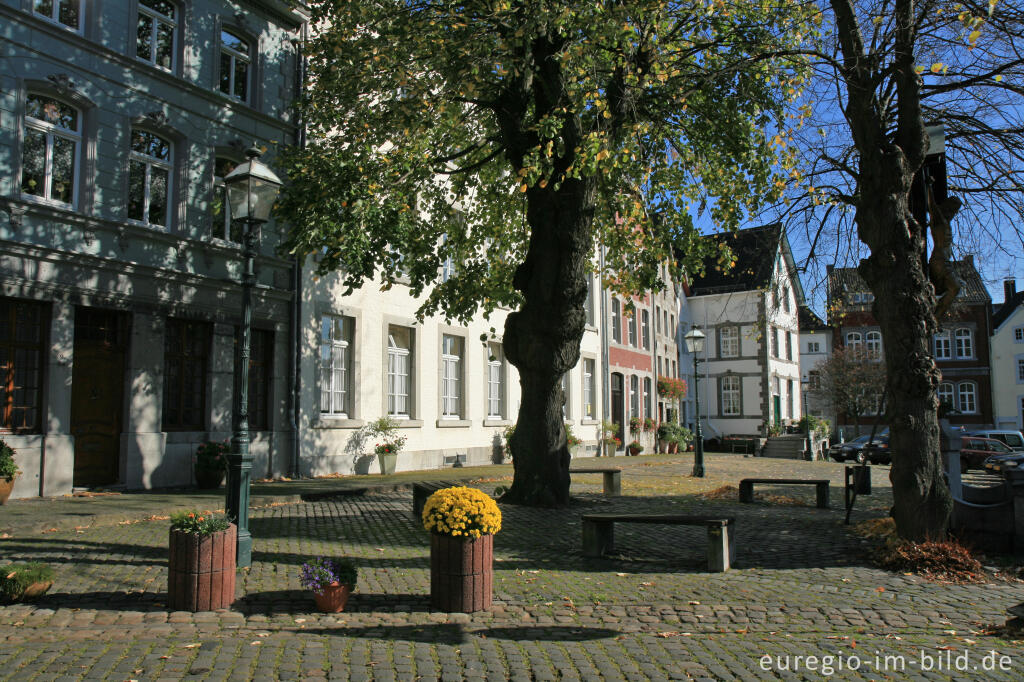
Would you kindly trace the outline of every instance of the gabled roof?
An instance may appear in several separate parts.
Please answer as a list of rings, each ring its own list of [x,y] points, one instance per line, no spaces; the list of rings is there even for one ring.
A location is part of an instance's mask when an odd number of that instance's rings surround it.
[[[961,283],[961,289],[957,297],[959,303],[968,305],[989,304],[991,299],[980,275],[974,266],[973,257],[969,255],[962,260],[951,262],[953,272],[959,279]],[[856,268],[834,268],[829,268],[827,280],[827,296],[831,307],[832,302],[838,299],[843,306],[849,306],[851,302],[843,297],[848,294],[859,293],[870,293],[870,289],[859,273]]]
[[[712,263],[707,263],[704,275],[692,277],[690,283],[690,296],[697,296],[765,289],[770,285],[778,250],[782,244],[786,265],[790,271],[798,303],[803,303],[803,295],[781,224],[777,223],[738,231],[707,235],[704,239],[727,244],[736,257],[736,265],[727,271],[721,271]]]
[[[1024,302],[1024,291],[1015,292],[1013,296],[1008,298],[1003,303],[993,306],[992,323],[992,329],[997,330]]]
[[[800,305],[798,309],[798,322],[799,332],[812,331],[827,330],[828,326],[806,305]]]

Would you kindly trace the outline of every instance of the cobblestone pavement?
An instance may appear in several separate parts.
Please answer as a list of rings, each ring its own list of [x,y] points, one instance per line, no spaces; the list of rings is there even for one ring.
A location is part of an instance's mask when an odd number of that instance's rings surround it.
[[[251,530],[255,539],[252,567],[240,573],[238,600],[230,611],[191,614],[166,610],[167,521],[160,512],[167,500],[159,496],[133,495],[120,514],[133,520],[97,515],[89,528],[54,522],[55,531],[36,530],[49,507],[64,515],[59,501],[30,501],[36,519],[10,524],[0,540],[0,560],[44,560],[58,571],[53,590],[35,603],[0,606],[0,680],[220,680],[349,679],[353,680],[768,679],[1021,679],[1024,674],[1024,644],[985,633],[1006,620],[1006,608],[1024,600],[1024,584],[1005,580],[970,586],[944,585],[872,568],[861,540],[844,528],[840,494],[833,488],[833,510],[813,507],[813,487],[764,488],[773,498],[750,505],[699,494],[747,476],[798,476],[842,480],[842,465],[710,455],[707,480],[690,479],[688,457],[644,457],[614,460],[623,467],[623,498],[602,497],[599,474],[574,479],[575,504],[558,512],[503,506],[504,528],[495,538],[495,607],[473,615],[436,613],[429,606],[429,539],[411,512],[412,492],[394,486],[352,495],[353,483],[339,484],[337,496],[296,503],[281,486],[284,502],[252,510]],[[613,510],[727,514],[737,518],[737,563],[729,573],[706,574],[704,529],[635,525],[616,528],[616,555],[596,561],[580,555],[580,515]],[[301,562],[318,554],[351,556],[360,568],[358,588],[344,614],[320,615],[298,581]],[[885,467],[874,470],[874,495],[859,501],[853,520],[883,516],[891,501]],[[490,493],[510,473],[507,467],[460,471]]]

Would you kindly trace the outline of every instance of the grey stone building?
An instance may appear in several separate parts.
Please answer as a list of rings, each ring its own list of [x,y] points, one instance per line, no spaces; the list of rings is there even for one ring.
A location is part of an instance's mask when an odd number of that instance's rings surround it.
[[[263,159],[273,166],[277,145],[294,143],[297,132],[289,107],[299,84],[298,44],[306,18],[283,1],[151,0],[0,0],[0,437],[15,448],[22,472],[14,496],[59,495],[79,487],[120,486],[135,489],[191,483],[191,457],[198,442],[230,436],[234,338],[240,318],[240,247],[225,212],[222,179],[254,141],[267,149]],[[293,263],[275,255],[282,231],[272,222],[263,227],[259,257],[250,388],[256,477],[292,469],[293,301],[296,273]]]

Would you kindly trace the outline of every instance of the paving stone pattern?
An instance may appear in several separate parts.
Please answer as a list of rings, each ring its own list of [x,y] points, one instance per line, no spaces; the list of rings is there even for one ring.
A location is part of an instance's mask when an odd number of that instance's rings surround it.
[[[1024,586],[1010,581],[968,586],[942,585],[870,567],[862,542],[842,525],[841,495],[833,491],[834,510],[813,507],[813,488],[768,490],[804,501],[803,505],[709,499],[691,493],[746,476],[842,477],[840,466],[724,456],[709,456],[709,481],[690,480],[688,458],[629,458],[623,477],[624,498],[604,498],[599,474],[574,481],[575,503],[566,510],[534,510],[503,505],[504,528],[495,538],[495,606],[491,611],[469,615],[436,613],[429,606],[429,538],[411,513],[412,491],[395,489],[258,508],[252,512],[253,566],[239,575],[238,600],[231,611],[194,613],[166,610],[167,520],[101,524],[42,533],[23,525],[0,541],[0,560],[43,560],[53,564],[58,576],[52,592],[32,604],[0,606],[0,680],[454,680],[881,679],[1021,679],[1024,675],[1024,645],[982,633],[1006,620],[1006,608],[1024,600]],[[586,560],[580,553],[580,515],[597,511],[671,512],[736,516],[738,550],[735,570],[717,574],[706,573],[704,528],[628,525],[616,527],[616,554],[600,560]],[[311,595],[298,584],[302,561],[319,554],[352,556],[359,568],[359,585],[344,614],[316,614]],[[855,518],[883,516],[888,503],[885,470],[875,471],[875,494]],[[140,520],[160,511],[135,502]],[[478,484],[490,493],[497,481]]]

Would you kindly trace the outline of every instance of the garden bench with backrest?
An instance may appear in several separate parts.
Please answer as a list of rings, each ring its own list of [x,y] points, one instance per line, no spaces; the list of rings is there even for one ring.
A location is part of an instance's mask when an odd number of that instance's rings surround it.
[[[753,503],[753,484],[798,485],[815,485],[817,508],[830,508],[830,482],[826,479],[787,479],[765,478],[749,478],[740,480],[739,491],[739,502],[744,503]]]
[[[464,484],[452,481],[422,481],[414,483],[413,488],[413,513],[416,518],[421,518],[425,504],[430,495],[439,490]]]
[[[569,470],[569,474],[592,474],[599,473],[603,474],[603,493],[607,496],[617,496],[621,494],[621,473],[622,469],[618,467],[612,468],[605,467],[603,468],[574,468]]]
[[[728,570],[735,561],[735,545],[733,541],[734,519],[730,517],[681,515],[677,514],[649,514],[602,513],[582,515],[582,535],[583,555],[587,557],[600,557],[614,549],[614,524],[619,523],[633,523],[705,526],[707,530],[708,547],[707,554],[708,570],[712,572],[723,572]]]

